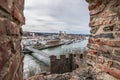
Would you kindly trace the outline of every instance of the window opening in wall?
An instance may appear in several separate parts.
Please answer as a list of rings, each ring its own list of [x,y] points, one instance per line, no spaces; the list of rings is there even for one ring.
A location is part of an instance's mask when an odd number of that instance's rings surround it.
[[[69,65],[75,64],[74,59],[74,55],[72,56],[68,55],[71,54],[79,54],[85,50],[88,40],[89,32],[89,26],[88,28],[89,18],[88,6],[87,2],[84,1],[86,0],[74,0],[76,1],[70,0],[54,0],[56,1],[50,0],[34,0],[28,1],[30,0],[25,0],[25,5],[24,14],[26,19],[26,23],[23,27],[22,25],[23,32],[22,41],[21,40],[22,49],[25,54],[24,63],[24,78],[26,78],[30,75],[28,74],[31,70],[31,68],[36,69],[35,75],[38,74],[45,72],[50,72],[50,71],[53,66],[50,67],[50,64],[53,64],[56,69],[57,70],[59,70],[57,66],[55,65],[54,64],[59,63],[62,65],[62,64]],[[53,59],[48,58],[52,55],[55,55],[51,58]],[[83,58],[83,55],[80,55],[80,58]],[[62,66],[65,68],[68,69],[69,66],[67,67]],[[66,55],[62,57],[59,56],[62,55]],[[80,66],[76,65],[76,68]],[[50,63],[53,62],[55,63]],[[68,71],[70,70],[65,70]],[[64,72],[66,71],[61,71]]]
[[[83,54],[80,54],[80,59],[83,59]]]

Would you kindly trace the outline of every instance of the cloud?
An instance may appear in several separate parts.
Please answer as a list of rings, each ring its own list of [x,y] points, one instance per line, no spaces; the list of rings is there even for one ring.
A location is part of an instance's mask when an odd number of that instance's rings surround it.
[[[89,21],[89,13],[87,7],[87,2],[86,2],[83,0],[73,0],[75,1],[71,0],[25,0],[25,8],[24,12],[26,19],[26,24],[22,27],[24,31],[45,32],[58,32],[62,30],[63,31],[67,31],[69,33],[89,33],[89,29],[88,25]]]

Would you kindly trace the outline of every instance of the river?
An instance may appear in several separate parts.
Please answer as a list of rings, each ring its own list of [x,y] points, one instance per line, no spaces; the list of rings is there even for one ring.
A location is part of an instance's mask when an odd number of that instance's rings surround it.
[[[65,55],[71,52],[72,51],[77,51],[75,50],[79,51],[84,50],[82,49],[86,48],[86,46],[88,42],[88,40],[85,40],[78,42],[67,45],[63,45],[58,47],[52,48],[42,50],[38,51],[40,50],[34,50],[35,52],[34,51],[33,56],[37,57],[35,58],[27,54],[25,55],[24,60],[24,78],[28,77],[30,74],[29,74],[32,69],[36,75],[37,74],[38,74],[42,71],[49,71],[49,61],[50,61],[49,57],[50,55],[54,55],[58,56],[62,54],[66,54]],[[41,55],[40,53],[42,52],[45,53]]]

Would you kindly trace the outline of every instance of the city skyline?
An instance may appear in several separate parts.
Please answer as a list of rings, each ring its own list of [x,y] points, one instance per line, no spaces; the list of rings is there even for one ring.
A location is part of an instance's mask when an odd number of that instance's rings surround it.
[[[89,27],[88,25],[89,21],[89,17],[88,6],[87,2],[79,0],[74,0],[76,1],[70,0],[65,0],[67,1],[62,0],[58,0],[54,1],[50,0],[43,0],[45,1],[41,0],[34,0],[28,1],[30,0],[25,0],[25,5],[24,14],[26,18],[26,24],[22,27],[23,29],[23,31],[38,32],[45,32],[56,33],[60,31],[66,31],[68,33],[75,33],[79,34],[83,33],[85,34],[89,34]]]

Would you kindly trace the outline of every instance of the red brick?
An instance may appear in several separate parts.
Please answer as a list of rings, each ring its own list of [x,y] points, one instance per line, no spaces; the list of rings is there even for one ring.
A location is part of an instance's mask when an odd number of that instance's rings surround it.
[[[104,45],[103,41],[100,39],[96,39],[96,43],[101,46]]]
[[[96,50],[90,50],[89,49],[88,54],[93,55],[97,54]]]
[[[0,19],[0,36],[6,35],[7,31],[6,33],[6,27],[5,22],[1,17]]]
[[[93,27],[103,25],[109,25],[113,24],[118,21],[118,17],[113,17],[109,18],[105,19],[107,18],[96,18],[92,19],[90,23],[89,24],[90,27]]]
[[[21,62],[21,63],[18,70],[17,75],[18,73],[18,80],[22,80],[23,78],[23,62]],[[14,80],[16,80],[15,78]]]
[[[15,25],[15,23],[10,21],[10,20],[0,18],[0,26],[1,24],[0,29],[0,35],[3,35],[1,36],[6,35],[20,35],[20,31],[19,26],[18,28],[16,23]]]
[[[9,69],[10,70],[9,73],[9,79],[12,80],[12,79],[16,77],[14,76],[17,74],[19,74],[19,76],[23,75],[21,73],[20,75],[18,71],[19,69],[20,68],[24,65],[21,64],[23,59],[23,56],[19,53],[17,53],[13,55],[11,60],[10,63],[11,63]],[[14,79],[14,80],[15,80],[15,79]]]
[[[100,16],[103,18],[107,18],[108,17],[117,15],[118,14],[110,10],[105,10],[107,11],[102,11],[104,12],[100,13],[99,17]]]
[[[95,42],[94,38],[90,37],[89,36],[88,42],[91,43],[95,43]]]
[[[95,8],[95,9],[90,11],[90,15],[94,15],[99,13],[103,11],[105,7],[105,5],[103,4],[101,5],[97,8]]]
[[[110,46],[113,47],[120,47],[120,41],[118,41],[106,40],[96,39],[96,43],[101,46],[104,45]]]
[[[17,27],[17,23],[16,25],[15,23],[8,20],[5,20],[6,24],[4,24],[8,27],[6,27],[7,31],[7,35],[20,35],[20,31],[18,25]]]
[[[16,69],[17,69],[18,63],[18,58],[17,60],[16,56],[14,56],[11,62],[9,63],[11,63],[10,66],[10,72],[9,70],[10,75],[9,79],[12,80],[12,78],[14,74]]]
[[[95,9],[95,8],[100,6],[102,3],[102,1],[97,1],[96,3],[90,4],[88,8],[90,9],[88,10],[92,10]]]
[[[111,1],[108,5],[109,8],[118,7],[120,5],[120,1],[118,0],[113,0],[115,1]]]
[[[109,48],[103,47],[105,46],[100,46],[97,44],[87,44],[87,47],[91,49],[95,50],[99,52],[108,53],[109,52]]]
[[[20,51],[20,46],[21,40],[17,39],[14,40],[14,38],[11,42],[11,46],[12,50],[10,50],[14,53],[17,53],[15,52]]]
[[[116,69],[110,69],[109,74],[119,79],[120,79],[120,71],[114,70]]]
[[[113,62],[112,61],[108,61],[107,67],[111,68],[110,67],[112,66]]]
[[[12,0],[0,0],[0,6],[5,10],[10,13],[12,12]]]
[[[10,45],[10,43],[9,42],[5,42],[7,43],[0,44],[1,45],[0,48],[0,71],[9,58],[10,54],[10,48],[11,50]],[[3,53],[4,53],[4,54],[3,55]]]
[[[120,41],[111,41],[106,40],[105,39],[104,44],[112,47],[120,47]]]
[[[96,44],[89,44],[91,43],[87,44],[87,46],[88,48],[96,50],[100,48],[100,46]]]
[[[13,3],[18,7],[19,10],[23,11],[24,8],[23,3],[24,5],[24,0],[17,0]]]
[[[13,15],[19,22],[24,24],[25,23],[25,19],[22,12],[18,9],[16,5],[14,3],[14,6],[13,10],[14,8]]]
[[[21,79],[20,79],[19,75],[16,73],[14,79],[15,80],[23,80]]]
[[[100,64],[97,64],[96,67],[109,74],[118,79],[120,79],[120,72],[114,69],[106,67]]]

